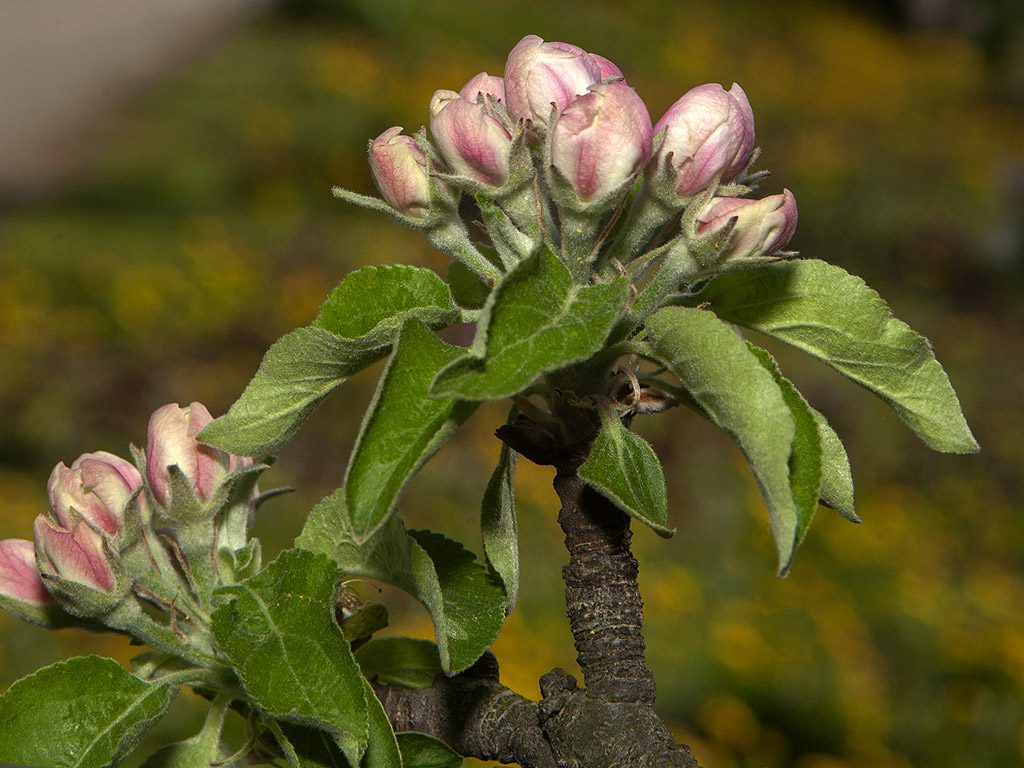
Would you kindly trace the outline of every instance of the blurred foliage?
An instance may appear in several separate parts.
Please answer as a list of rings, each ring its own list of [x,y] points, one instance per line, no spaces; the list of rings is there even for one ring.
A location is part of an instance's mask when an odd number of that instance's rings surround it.
[[[881,406],[810,361],[774,348],[782,366],[848,442],[864,525],[854,528],[823,508],[787,580],[775,580],[767,518],[740,454],[724,435],[682,411],[635,423],[666,461],[674,540],[637,531],[650,658],[659,686],[658,708],[707,768],[762,766],[805,768],[1006,768],[1024,763],[1024,413],[1024,359],[1018,343],[1024,332],[1024,102],[975,43],[948,35],[900,32],[846,5],[638,0],[628,9],[607,0],[580,5],[502,0],[484,4],[395,0],[294,0],[253,23],[143,97],[84,176],[63,194],[6,212],[0,224],[0,538],[28,536],[53,464],[99,448],[125,454],[128,441],[143,442],[148,413],[166,402],[200,400],[218,414],[234,401],[272,340],[313,318],[325,293],[348,271],[366,263],[411,263],[444,271],[444,264],[422,239],[379,216],[332,201],[331,184],[371,193],[365,142],[395,123],[414,130],[427,121],[427,101],[435,88],[457,88],[481,69],[500,74],[507,51],[525,33],[574,42],[617,61],[656,119],[679,95],[700,82],[742,83],[754,107],[770,192],[793,189],[802,211],[795,247],[864,276],[910,324],[933,340],[984,451],[974,458],[933,455]],[[508,685],[536,697],[541,673],[576,663],[561,605],[562,548],[550,471],[522,462],[518,482],[524,564],[520,605],[495,647]],[[270,552],[289,544],[311,504],[338,484],[378,367],[354,378],[285,449],[267,481],[299,490],[268,505],[257,527]],[[504,407],[488,405],[405,493],[406,517],[476,545],[478,500],[499,448],[491,433],[504,419]],[[133,652],[122,639],[73,631],[48,633],[0,615],[0,687],[56,658],[95,651],[126,660]],[[390,594],[395,632],[431,635],[426,613]],[[160,735],[184,738],[195,725],[196,710],[184,698]]]

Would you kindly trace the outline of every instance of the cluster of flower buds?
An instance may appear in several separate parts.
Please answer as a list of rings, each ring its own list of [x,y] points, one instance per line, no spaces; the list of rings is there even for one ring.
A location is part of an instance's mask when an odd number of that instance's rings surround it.
[[[756,156],[753,112],[742,87],[705,84],[686,92],[654,125],[646,107],[615,64],[580,47],[528,35],[508,55],[503,78],[480,72],[459,91],[438,90],[431,99],[429,129],[410,137],[394,126],[369,143],[370,168],[384,202],[336,188],[335,194],[354,203],[389,212],[408,225],[422,230],[433,243],[491,282],[542,243],[550,245],[581,282],[592,280],[611,264],[623,265],[656,249],[686,251],[692,277],[760,262],[784,248],[796,228],[797,208],[790,191],[757,200],[750,197],[763,174],[747,173]],[[465,193],[475,196],[496,254],[471,242],[459,219],[458,198]]]
[[[135,464],[108,452],[86,453],[67,466],[60,462],[51,473],[47,487],[49,509],[33,521],[33,541],[14,539],[0,541],[0,605],[18,617],[53,628],[84,619],[126,632],[140,640],[172,652],[202,654],[208,644],[201,627],[194,638],[186,633],[210,608],[213,588],[236,581],[258,567],[258,542],[246,539],[257,501],[256,478],[267,467],[202,444],[196,436],[213,419],[205,407],[195,402],[186,409],[172,403],[157,410],[150,419],[145,452],[133,449]],[[168,611],[170,629],[162,627],[141,610],[139,598]]]

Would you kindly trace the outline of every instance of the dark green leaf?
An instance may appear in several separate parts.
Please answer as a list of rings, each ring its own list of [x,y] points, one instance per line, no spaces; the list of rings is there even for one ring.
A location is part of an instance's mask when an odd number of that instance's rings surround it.
[[[711,421],[731,435],[741,448],[757,479],[768,511],[777,547],[780,573],[785,573],[794,552],[799,519],[789,480],[789,461],[796,431],[791,411],[773,377],[733,329],[710,312],[694,308],[668,307],[654,314],[646,321],[652,356],[674,374]]]
[[[285,551],[260,573],[240,584],[219,589],[217,595],[235,598],[217,608],[212,615],[212,631],[221,650],[230,661],[248,694],[269,714],[277,719],[308,725],[328,731],[351,763],[357,764],[366,746],[368,717],[361,672],[334,618],[335,587],[342,575],[328,558],[299,550]]]
[[[711,309],[725,320],[759,331],[794,346],[818,358],[883,399],[930,447],[941,452],[973,453],[979,449],[961,412],[960,404],[944,370],[936,360],[929,342],[893,315],[881,298],[860,279],[839,268],[818,260],[798,260],[765,266],[751,271],[718,276],[699,296],[699,300],[709,302]]]
[[[141,681],[112,659],[90,656],[74,658],[48,666],[12,684],[0,699],[0,761],[21,765],[54,768],[99,768],[117,763],[133,750],[141,738],[165,714],[180,686]]]
[[[205,442],[238,455],[258,456],[272,451],[290,439],[313,410],[327,395],[351,376],[387,354],[387,346],[367,349],[318,327],[296,329],[275,342],[267,352],[255,376],[227,414],[217,419],[202,431],[201,439]]]
[[[453,296],[458,305],[470,309],[479,309],[483,307],[492,287],[477,273],[473,271],[459,261],[453,260],[449,264],[445,279],[450,287]]]
[[[382,347],[390,344],[397,329],[408,319],[415,318],[432,328],[441,328],[459,322],[461,313],[453,302],[450,290],[438,276],[429,270],[405,265],[366,266],[348,275],[327,297],[314,324],[342,338],[356,340],[361,347]]]
[[[616,413],[601,409],[602,426],[589,455],[578,471],[580,478],[628,514],[649,526],[660,535],[667,538],[675,532],[667,527],[667,497],[664,477],[660,461],[649,444],[641,437],[625,428]]]
[[[498,463],[484,493],[481,509],[481,526],[484,551],[488,564],[503,584],[506,594],[506,614],[510,613],[516,602],[519,584],[519,563],[518,534],[514,490],[514,479],[518,454],[503,443]]]
[[[751,351],[774,378],[792,415],[796,430],[790,458],[790,481],[797,514],[796,543],[800,544],[805,536],[818,505],[822,480],[822,442],[814,413],[801,394],[790,381],[781,374],[776,362],[768,352],[748,343]]]
[[[437,644],[427,640],[404,637],[385,637],[371,640],[356,652],[355,657],[367,678],[375,678],[381,683],[398,685],[410,688],[422,688],[429,687],[437,675],[442,673]]]
[[[406,532],[398,516],[393,516],[369,539],[361,544],[356,543],[340,489],[321,501],[311,512],[303,531],[296,540],[298,546],[325,553],[337,560],[346,575],[376,579],[395,585],[417,598],[429,611],[434,623],[442,667],[447,674],[454,674],[472,665],[497,637],[503,623],[505,598],[504,591],[470,552],[457,543],[428,532]]]
[[[414,732],[401,732],[396,735],[400,750],[404,768],[457,768],[463,764],[463,758],[442,741],[425,734]]]
[[[395,352],[382,376],[374,398],[367,410],[346,472],[344,490],[352,530],[356,541],[365,541],[392,514],[401,491],[426,460],[435,453],[477,406],[450,398],[429,398],[427,390],[437,371],[461,354],[460,349],[445,344],[419,322],[412,320],[403,327],[396,344]]]
[[[434,394],[456,396],[470,400],[500,399],[520,392],[539,376],[586,359],[599,350],[624,309],[628,291],[628,281],[623,277],[606,284],[580,286],[572,283],[569,271],[550,251],[542,250],[535,255],[517,264],[491,294],[485,306],[470,353],[452,363],[437,375],[431,390]]]

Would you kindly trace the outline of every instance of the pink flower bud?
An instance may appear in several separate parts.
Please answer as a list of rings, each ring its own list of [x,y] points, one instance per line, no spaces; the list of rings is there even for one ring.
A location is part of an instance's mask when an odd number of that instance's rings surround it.
[[[784,246],[791,238],[796,228],[798,216],[796,201],[792,193],[787,189],[781,194],[769,196],[759,200],[723,197],[713,198],[706,209],[697,220],[697,234],[713,233],[726,227],[731,219],[736,219],[729,245],[722,254],[722,259],[738,259],[770,255]]]
[[[134,491],[142,485],[142,479],[137,469],[127,461],[106,451],[81,455],[69,468],[62,463],[53,468],[47,487],[50,506],[58,522],[66,528],[70,528],[81,518],[88,520],[91,524],[112,537],[122,529],[124,509]]]
[[[639,173],[650,157],[652,137],[651,119],[643,102],[634,90],[620,81],[591,86],[589,93],[576,99],[565,108],[552,129],[551,163],[569,183],[579,198],[585,201],[600,199],[619,189]]]
[[[617,65],[604,57],[594,53],[590,53],[591,58],[598,64],[601,72],[601,77],[602,81],[610,77],[625,79],[623,74]]]
[[[69,581],[84,585],[111,595],[117,587],[117,581],[106,555],[103,536],[81,520],[70,530],[57,525],[44,515],[37,515],[33,528],[37,556],[43,572],[55,574]]]
[[[0,594],[29,604],[42,605],[52,603],[53,599],[43,584],[38,567],[36,563],[34,546],[31,541],[16,539],[0,540]]]
[[[668,160],[677,172],[675,189],[681,196],[691,196],[703,189],[717,177],[723,181],[732,179],[746,166],[753,148],[755,135],[752,109],[741,87],[735,83],[728,92],[718,84],[705,84],[692,89],[677,101],[654,126],[654,135],[665,129],[664,138],[654,158],[658,168]]]
[[[428,214],[431,200],[429,176],[427,170],[427,158],[423,150],[412,137],[401,135],[402,127],[396,126],[387,130],[371,142],[369,153],[369,162],[373,179],[382,196],[397,211],[408,216],[422,218]]]
[[[586,93],[588,87],[601,82],[604,76],[601,64],[592,56],[578,46],[557,42],[545,42],[537,35],[526,35],[511,51],[507,60],[504,75],[506,106],[513,119],[525,118],[536,124],[547,125],[554,104],[560,111],[578,97]]]
[[[459,95],[464,99],[475,104],[481,94],[485,97],[486,104],[488,95],[493,102],[504,102],[505,98],[504,81],[502,77],[489,75],[484,71],[475,76],[460,90]]]
[[[157,501],[164,506],[170,499],[170,476],[167,468],[176,465],[190,483],[199,500],[206,500],[211,497],[231,469],[232,458],[230,454],[199,442],[195,436],[213,420],[208,410],[200,403],[194,402],[187,408],[181,408],[175,403],[165,405],[152,414],[148,427],[146,453],[146,467],[149,484]]]
[[[430,130],[438,150],[455,175],[469,178],[479,183],[495,187],[501,186],[508,179],[511,136],[500,122],[486,113],[484,105],[464,99],[455,91],[437,90],[430,101]]]

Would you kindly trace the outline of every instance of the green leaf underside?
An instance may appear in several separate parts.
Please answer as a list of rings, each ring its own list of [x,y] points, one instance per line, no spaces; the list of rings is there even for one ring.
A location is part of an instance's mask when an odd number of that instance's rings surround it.
[[[626,513],[649,526],[662,537],[671,537],[675,532],[667,527],[667,494],[661,463],[651,447],[643,438],[627,429],[616,414],[601,409],[602,426],[589,455],[578,471],[580,478],[615,504]]]
[[[821,413],[812,408],[812,413],[817,423],[822,447],[822,472],[821,501],[851,522],[860,523],[860,518],[855,514],[853,480],[848,456],[840,439],[826,419]]]
[[[311,512],[303,531],[296,540],[298,546],[327,554],[336,560],[347,575],[376,579],[397,586],[417,598],[427,609],[433,621],[442,667],[446,674],[452,675],[472,665],[497,637],[504,621],[505,591],[461,544],[429,532],[406,532],[398,516],[393,516],[369,539],[361,545],[356,543],[339,491],[321,501]]]
[[[481,506],[481,529],[484,552],[488,565],[501,581],[506,594],[506,614],[510,613],[517,601],[520,569],[518,543],[518,532],[514,491],[514,480],[518,454],[503,443],[497,465],[486,487]]]
[[[239,455],[256,456],[271,452],[290,439],[313,410],[332,391],[351,376],[388,354],[396,330],[409,318],[417,318],[432,328],[446,327],[461,321],[461,311],[454,305],[449,288],[430,270],[406,266],[381,266],[358,269],[339,284],[325,301],[314,324],[287,334],[270,347],[252,381],[228,413],[202,431],[203,441]]]
[[[375,395],[365,415],[345,476],[344,491],[353,536],[357,542],[366,541],[393,512],[401,491],[426,460],[435,453],[472,412],[477,405],[452,398],[428,398],[427,390],[437,371],[460,355],[460,350],[443,342],[417,320],[411,320],[401,329],[394,353],[381,378]]]
[[[457,396],[469,400],[501,399],[520,392],[541,375],[586,359],[599,350],[623,310],[628,292],[628,282],[624,277],[607,284],[581,286],[573,284],[568,270],[550,251],[542,250],[515,266],[491,294],[484,308],[471,351],[442,370],[433,383],[432,394]]]
[[[213,704],[208,713],[202,730],[195,736],[187,740],[162,747],[154,753],[143,763],[142,768],[200,768],[222,761],[231,756],[231,752],[221,742],[221,734],[229,702],[226,700]]]
[[[766,504],[777,548],[780,575],[788,569],[795,548],[798,516],[789,480],[789,462],[796,430],[792,414],[775,380],[732,328],[708,311],[682,307],[668,307],[650,316],[646,325],[652,356],[675,375],[712,422],[732,436],[746,457],[756,477]]]
[[[437,675],[442,673],[438,648],[434,642],[417,638],[399,637],[385,637],[372,639],[356,651],[355,656],[366,677],[371,679],[375,678],[381,683],[398,685],[410,688],[422,688],[429,687]]]
[[[135,748],[142,737],[165,713],[179,690],[178,686],[140,680],[111,659],[95,656],[74,658],[48,666],[12,684],[0,699],[0,762],[54,768],[99,768],[117,763]]]
[[[782,375],[773,357],[766,351],[748,343],[749,349],[774,378],[790,410],[796,428],[790,459],[790,482],[797,514],[796,545],[801,543],[811,523],[819,501],[822,478],[822,441],[814,414],[804,398],[791,382]]]
[[[459,322],[461,314],[453,301],[450,289],[435,273],[426,269],[404,265],[366,266],[348,275],[329,295],[313,324],[343,338],[357,340],[363,346],[385,346],[390,344],[395,332],[407,319],[415,317],[429,327],[440,328]]]
[[[699,295],[720,318],[767,334],[822,360],[845,376],[880,396],[929,447],[942,452],[968,453],[979,450],[946,374],[935,358],[929,342],[895,317],[882,299],[860,279],[835,266],[816,260],[799,260],[765,266],[752,271],[719,276]]]
[[[399,732],[396,737],[401,753],[403,768],[457,768],[463,764],[463,758],[442,741],[426,734],[414,732]]]
[[[385,356],[388,346],[367,349],[318,327],[307,327],[292,331],[274,343],[266,353],[255,376],[227,413],[210,424],[199,434],[202,441],[238,455],[257,456],[271,452],[290,439],[313,410],[336,388],[357,372]]]
[[[277,719],[320,728],[330,733],[351,763],[357,765],[367,743],[367,708],[361,672],[334,618],[335,587],[342,577],[335,563],[323,556],[300,550],[288,550],[257,575],[240,584],[222,588],[216,594],[235,598],[217,608],[212,615],[212,630],[217,643],[235,669],[246,691],[266,712]]]

